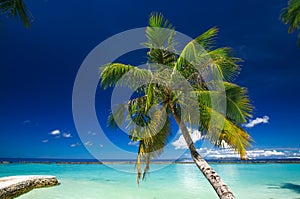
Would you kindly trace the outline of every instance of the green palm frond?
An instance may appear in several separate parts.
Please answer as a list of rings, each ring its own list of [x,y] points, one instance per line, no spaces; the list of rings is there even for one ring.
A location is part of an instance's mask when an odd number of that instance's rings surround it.
[[[253,141],[249,134],[243,129],[239,126],[231,122],[230,120],[226,119],[225,118],[224,127],[222,132],[220,135],[219,140],[217,144],[220,147],[222,143],[222,141],[224,141],[232,148],[240,154],[241,159],[244,159],[246,156],[246,149],[251,146],[251,142],[253,142]]]
[[[144,140],[146,142],[144,143],[151,142],[151,138],[158,132],[160,131],[164,124],[164,118],[166,118],[166,107],[153,106],[149,111],[145,110],[146,105],[146,101],[143,96],[142,98],[137,98],[134,100],[130,100],[128,111],[129,111],[128,118],[127,118],[130,122],[127,126],[127,127],[132,138],[136,141],[143,139],[146,137],[150,139]]]
[[[246,89],[237,85],[232,83],[224,82],[225,89],[225,93],[221,91],[216,91],[200,90],[192,91],[198,96],[199,104],[204,105],[212,108],[212,102],[211,104],[212,97],[214,101],[214,105],[217,105],[222,103],[222,99],[226,100],[226,115],[229,119],[235,123],[240,124],[246,123],[248,119],[252,118],[251,112],[253,111],[253,108],[250,102],[248,94]]]
[[[172,133],[171,130],[171,126],[170,117],[166,117],[166,121],[164,121],[164,125],[163,126],[160,130],[156,132],[156,134],[150,137],[146,137],[146,138],[140,140],[139,147],[137,162],[136,161],[137,167],[137,183],[139,183],[141,179],[144,180],[148,171],[149,171],[150,167],[150,162],[152,158],[156,158],[161,155],[162,152],[167,143],[168,138],[169,138]],[[144,170],[142,175],[142,173],[142,164],[144,164]]]
[[[155,27],[162,28],[173,29],[173,25],[166,19],[165,18],[161,13],[151,13],[149,19],[149,27]]]
[[[217,27],[213,27],[202,34],[195,39],[205,50],[208,50],[212,49],[215,42],[215,40],[219,30],[218,29]]]
[[[154,13],[153,12],[150,16],[149,21],[149,25],[146,29],[146,36],[148,40],[147,44],[145,45],[151,49],[151,48],[166,49],[169,47],[170,41],[174,37],[175,31],[173,30],[173,26],[166,20],[162,14]]]
[[[29,27],[33,17],[32,16],[29,10],[26,6],[23,0],[0,0],[0,9],[1,13],[8,15],[9,17],[13,17],[17,19],[22,21],[23,25],[27,28]]]
[[[177,61],[176,65],[176,69],[182,72],[183,76],[187,78],[199,71],[203,71],[207,67],[212,67],[212,64],[219,72],[214,74],[221,77],[224,81],[232,81],[236,78],[240,71],[240,67],[238,63],[242,61],[241,59],[233,56],[232,49],[227,47],[219,48],[212,50],[212,48],[207,46],[214,42],[213,37],[217,33],[217,29],[214,28],[200,36],[187,44],[181,53]],[[205,48],[201,47],[204,46]]]
[[[148,60],[150,63],[161,64],[165,66],[169,66],[171,67],[173,66],[176,59],[176,55],[175,53],[170,51],[169,49],[165,49],[153,48],[147,53],[148,57]]]
[[[170,101],[174,106],[174,108],[177,113],[177,115],[181,117],[182,122],[189,124],[191,126],[198,126],[199,122],[199,112],[198,108],[199,106],[196,94],[187,88],[183,88],[181,91],[181,89],[177,90],[173,89]]]
[[[248,96],[247,89],[232,83],[224,82],[227,102],[226,107],[226,116],[236,123],[241,124],[245,123],[248,119],[252,118],[252,114],[253,108]]]
[[[200,77],[200,80],[195,82],[191,82],[191,85],[196,84],[201,82],[201,78],[199,72],[199,68],[196,68],[202,66],[204,62],[207,62],[208,56],[206,56],[207,54],[201,46],[194,40],[190,42],[185,46],[177,60],[174,70],[176,70],[180,72],[185,78],[189,80],[193,79],[196,80],[195,77]]]
[[[210,140],[211,143],[217,145],[215,146],[221,147],[222,143],[222,141],[224,141],[233,149],[239,153],[241,158],[245,158],[246,154],[246,149],[251,146],[252,139],[248,133],[238,125],[222,114],[207,106],[203,106],[202,109],[202,114],[212,116],[210,115],[214,115],[214,116],[210,118],[210,123],[206,124],[207,125],[211,125],[206,127],[207,131],[205,135],[205,138]],[[212,124],[217,123],[221,123],[219,122],[223,123],[223,127],[220,129],[218,126],[216,127]]]
[[[146,92],[144,93],[148,93],[146,95],[145,112],[148,112],[152,106],[156,103],[155,94],[155,85],[152,83],[150,83],[146,88]]]
[[[196,43],[194,39],[193,41],[189,42],[184,48],[181,53],[177,61],[177,68],[179,71],[184,70],[185,70],[185,66],[188,64],[193,63],[193,64],[197,63],[198,59],[198,56],[201,51],[202,53],[202,47],[197,44],[197,41]]]
[[[292,33],[295,29],[299,29],[300,27],[300,0],[289,0],[288,5],[288,7],[287,7],[282,10],[281,17],[284,23],[289,25],[289,33]]]
[[[208,52],[213,61],[214,66],[216,66],[220,75],[221,75],[222,79],[226,81],[232,81],[236,78],[240,71],[240,67],[238,63],[242,61],[240,58],[237,58],[232,55],[232,49],[228,48],[229,47],[225,47],[223,48],[218,48]]]
[[[166,65],[172,65],[173,61],[174,63],[176,59],[176,54],[174,53],[175,47],[174,37],[175,33],[174,28],[164,17],[162,14],[156,13],[152,13],[150,16],[149,21],[149,25],[146,29],[146,35],[148,42],[143,44],[150,49],[148,53],[148,57],[149,57],[148,61],[152,63],[154,63]]]
[[[280,17],[285,24],[289,25],[288,33],[293,33],[296,29],[300,29],[300,0],[289,0],[288,2],[288,6],[282,10],[281,15]],[[300,34],[299,32],[298,39],[298,45],[300,48]]]
[[[116,84],[123,75],[134,68],[134,66],[122,64],[120,63],[113,63],[104,66],[100,68],[101,85],[105,90],[107,87],[111,87],[116,85]]]
[[[164,148],[171,133],[171,125],[169,117],[165,114],[167,114],[166,106],[158,108],[151,108],[151,110],[145,111],[147,103],[146,95],[129,101],[128,105],[118,105],[114,110],[114,114],[111,114],[109,118],[110,126],[116,127],[117,123],[116,121],[120,121],[119,124],[123,121],[130,121],[126,127],[129,132],[130,138],[132,141],[139,142],[139,147],[137,161],[136,163],[138,172],[137,175],[137,182],[139,183],[141,179],[144,179],[150,167],[150,159],[158,157],[162,153]],[[126,114],[126,110],[128,113],[127,117],[128,118],[124,119]],[[142,173],[142,164],[144,164],[144,170]]]
[[[113,108],[113,109],[110,114],[108,118],[107,125],[109,127],[114,129],[118,128],[118,125],[123,125],[126,119],[125,117],[127,112],[128,112],[128,105],[126,104],[116,104]]]
[[[101,82],[101,86],[105,89],[108,87],[112,87],[118,84],[119,85],[135,87],[137,85],[141,82],[147,82],[147,80],[151,79],[152,75],[151,71],[146,69],[143,69],[129,65],[127,65],[119,63],[112,63],[101,67],[100,72]],[[126,74],[127,72],[128,78],[121,80],[122,76]],[[129,77],[132,81],[127,81]]]
[[[145,179],[146,175],[149,170],[150,166],[150,159],[158,157],[162,153],[164,148],[171,133],[171,126],[170,117],[165,114],[167,114],[166,105],[158,109],[151,109],[148,113],[144,112],[145,110],[146,102],[145,97],[141,97],[130,100],[129,105],[121,105],[115,106],[115,108],[109,117],[108,122],[110,127],[117,127],[117,122],[118,120],[120,125],[122,122],[128,120],[132,121],[126,126],[129,131],[130,138],[132,141],[139,142],[139,147],[136,165],[137,165],[137,182],[139,183],[141,179]],[[126,111],[130,112],[125,120]],[[144,163],[144,168],[142,173],[142,166]]]

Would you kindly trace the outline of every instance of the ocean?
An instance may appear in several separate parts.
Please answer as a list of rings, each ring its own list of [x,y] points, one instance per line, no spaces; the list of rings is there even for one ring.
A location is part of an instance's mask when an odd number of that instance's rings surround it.
[[[61,183],[59,186],[48,188],[35,189],[19,197],[21,199],[96,199],[170,199],[178,198],[183,199],[197,198],[210,199],[217,199],[218,197],[194,164],[173,164],[162,166],[158,164],[151,165],[152,172],[147,176],[146,180],[137,185],[136,180],[136,176],[134,172],[135,164],[114,164],[112,168],[102,164],[0,164],[0,177],[16,175],[55,175]],[[276,164],[270,163],[268,164],[212,164],[213,168],[219,173],[222,178],[229,186],[238,199],[300,199],[300,164]],[[125,169],[132,172],[123,172]]]

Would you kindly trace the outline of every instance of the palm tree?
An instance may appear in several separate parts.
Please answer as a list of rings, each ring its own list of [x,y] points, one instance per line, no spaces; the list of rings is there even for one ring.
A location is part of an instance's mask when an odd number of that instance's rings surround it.
[[[29,10],[26,6],[23,0],[0,0],[0,14],[6,15],[10,17],[13,17],[18,20],[21,20],[23,24],[27,29],[28,27],[29,29],[32,18],[32,16]]]
[[[145,174],[149,171],[150,160],[161,155],[171,133],[171,120],[174,119],[179,127],[190,151],[192,158],[197,166],[213,187],[220,198],[236,198],[219,176],[197,151],[188,129],[199,128],[204,138],[209,140],[213,145],[220,146],[225,142],[233,149],[239,153],[241,158],[245,158],[246,148],[250,145],[251,139],[248,133],[242,128],[242,124],[246,122],[251,116],[252,107],[248,98],[246,89],[232,83],[239,72],[240,68],[238,64],[241,60],[232,56],[231,49],[226,47],[220,48],[213,48],[214,41],[218,31],[215,27],[210,29],[186,45],[180,53],[175,50],[177,44],[174,40],[175,31],[172,25],[160,14],[151,14],[146,32],[148,41],[145,45],[148,49],[148,69],[120,63],[110,63],[101,67],[101,84],[104,88],[116,86],[127,86],[136,90],[131,99],[123,104],[119,104],[114,107],[108,119],[108,126],[113,127],[125,124],[128,129],[131,141],[139,141],[137,160],[137,182],[145,178]],[[209,78],[205,80],[205,74],[208,70],[213,72],[208,77],[218,74],[220,78]],[[221,112],[222,98],[227,104],[226,112]],[[214,85],[220,85],[224,88],[223,92]],[[205,50],[197,49],[200,44]],[[205,71],[200,74],[200,70]],[[218,125],[221,121],[222,125]]]
[[[288,7],[287,7],[283,9],[281,14],[281,18],[284,23],[289,25],[288,33],[293,33],[295,30],[300,28],[300,0],[289,0],[288,3]],[[299,32],[298,39],[298,45],[300,48],[300,34]]]

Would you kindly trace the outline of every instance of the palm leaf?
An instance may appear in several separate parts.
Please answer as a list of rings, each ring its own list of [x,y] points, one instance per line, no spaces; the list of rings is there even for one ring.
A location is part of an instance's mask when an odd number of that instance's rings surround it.
[[[239,73],[240,69],[238,63],[242,61],[241,59],[234,57],[231,49],[226,47],[214,49],[213,51],[211,45],[214,41],[214,37],[217,33],[217,29],[213,28],[197,38],[187,44],[181,53],[177,61],[176,65],[176,69],[182,72],[184,77],[188,78],[196,73],[199,77],[199,71],[201,71],[204,75],[208,70],[215,71],[215,67],[218,72],[213,72],[214,78],[212,79],[219,79],[219,77],[226,81],[233,81]]]
[[[152,136],[140,140],[139,147],[137,162],[136,161],[138,173],[137,174],[137,182],[139,183],[141,179],[144,180],[148,171],[149,171],[150,167],[150,162],[152,158],[156,158],[161,155],[165,146],[166,146],[167,142],[168,139],[171,134],[171,123],[169,117],[167,116],[165,121],[163,127]],[[142,164],[145,164],[144,168],[143,175],[142,174]],[[163,107],[164,110],[167,107]]]
[[[235,80],[235,79],[239,73],[240,69],[238,63],[242,61],[241,59],[237,58],[232,55],[232,49],[225,47],[223,48],[218,48],[208,52],[209,56],[212,58],[214,66],[216,66],[220,75],[221,75],[222,79],[226,81],[231,81]]]
[[[222,141],[224,141],[233,149],[239,153],[241,158],[245,158],[246,154],[246,148],[251,146],[252,139],[248,133],[242,128],[240,126],[233,122],[222,114],[207,106],[203,106],[202,108],[202,112],[205,112],[206,115],[214,115],[214,116],[210,118],[210,123],[205,125],[211,125],[206,127],[207,128],[207,132],[206,133],[205,138],[210,140],[215,145],[220,147],[222,145]],[[221,130],[218,126],[214,126],[215,123],[220,123],[220,122],[224,124]]]
[[[112,87],[118,84],[120,86],[129,86],[130,88],[134,88],[142,82],[147,82],[147,80],[151,79],[152,75],[151,71],[146,69],[143,69],[129,65],[127,65],[119,63],[113,63],[104,66],[100,68],[101,86],[105,89],[108,87]],[[120,79],[126,74],[127,74],[127,78]]]
[[[280,16],[282,20],[285,24],[289,25],[288,33],[293,33],[296,29],[300,29],[300,0],[289,0],[288,3],[288,7],[284,8],[281,13],[281,16]],[[300,34],[299,32],[298,39],[298,45],[300,48]]]
[[[107,125],[109,127],[114,129],[118,128],[118,125],[123,125],[126,119],[125,117],[127,112],[128,112],[128,105],[126,104],[116,104],[118,105],[114,105],[114,107],[111,112],[108,118]]]
[[[194,91],[193,91],[198,97],[199,103],[213,108],[211,100],[213,99],[214,104],[213,105],[217,106],[222,103],[223,98],[225,100],[226,98],[226,117],[238,124],[242,124],[252,117],[251,113],[253,109],[248,96],[247,94],[247,90],[244,88],[232,83],[224,82],[225,89],[225,93],[221,91],[198,90]]]
[[[288,24],[289,26],[289,33],[292,33],[295,29],[299,29],[300,27],[300,0],[289,0],[288,5],[288,7],[282,10],[281,17],[284,23]]]
[[[149,21],[149,25],[146,29],[146,36],[148,40],[148,43],[146,43],[146,46],[150,48],[157,48],[155,49],[167,48],[170,41],[174,35],[174,29],[172,32],[173,26],[164,17],[162,14],[156,13],[152,13],[150,16]]]
[[[253,110],[252,104],[250,103],[249,96],[248,96],[246,88],[244,88],[232,83],[224,82],[226,95],[227,102],[226,107],[226,116],[236,123],[241,124],[245,123],[248,119],[252,118],[252,114],[251,114]]]
[[[0,11],[4,14],[8,15],[9,17],[13,17],[17,19],[17,20],[21,20],[23,24],[26,28],[30,27],[30,23],[32,20],[32,16],[29,10],[26,6],[23,0],[0,0]]]
[[[148,61],[152,63],[154,63],[166,65],[172,65],[172,63],[176,61],[176,56],[174,52],[175,48],[175,44],[174,39],[175,32],[173,26],[166,20],[162,14],[156,13],[152,13],[150,16],[149,21],[149,25],[146,29],[146,35],[148,42],[143,44],[150,49],[148,53]]]
[[[213,46],[215,42],[216,37],[218,32],[218,28],[217,27],[213,27],[202,34],[195,39],[205,50],[209,50],[214,47]]]

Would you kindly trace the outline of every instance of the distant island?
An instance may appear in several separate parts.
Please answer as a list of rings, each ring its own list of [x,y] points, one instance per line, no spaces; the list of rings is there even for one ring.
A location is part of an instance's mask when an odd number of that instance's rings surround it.
[[[102,161],[95,159],[61,159],[39,158],[0,158],[0,164],[136,164],[136,160],[130,159],[107,159]],[[235,158],[210,158],[205,161],[215,164],[245,164],[266,163],[300,163],[300,158],[262,158],[242,160]],[[152,164],[189,164],[193,163],[193,160],[189,158],[183,158],[174,160],[170,159],[163,159],[153,160]]]

